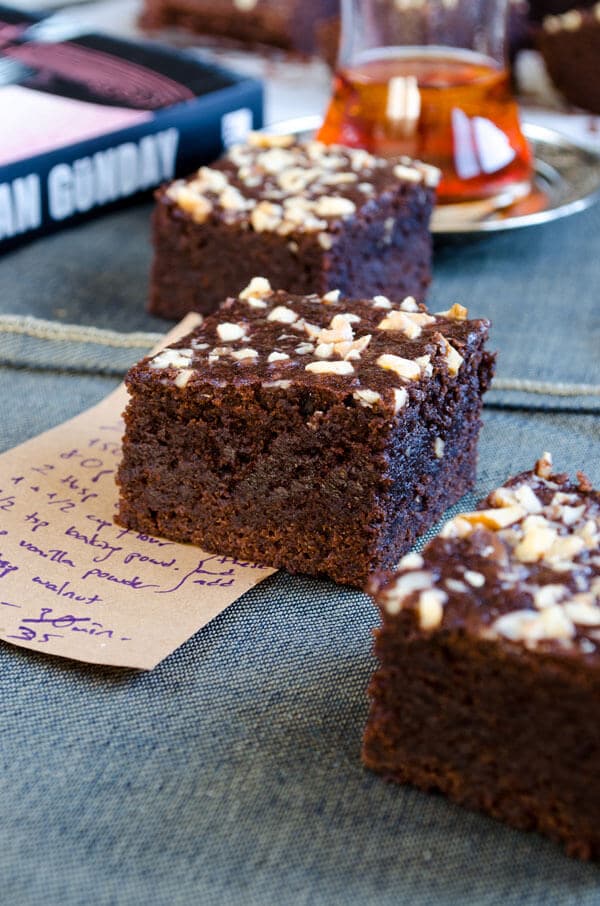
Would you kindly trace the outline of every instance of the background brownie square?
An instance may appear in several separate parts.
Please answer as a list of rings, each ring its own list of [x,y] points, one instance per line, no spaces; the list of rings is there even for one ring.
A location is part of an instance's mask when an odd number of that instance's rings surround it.
[[[546,454],[533,472],[521,474],[490,495],[477,511],[451,520],[421,554],[407,554],[396,574],[372,583],[383,621],[374,645],[380,664],[369,688],[372,702],[362,750],[365,764],[388,779],[446,793],[452,799],[524,829],[536,829],[563,843],[571,856],[600,858],[600,729],[597,718],[600,700],[600,495],[582,475],[575,484],[565,475],[552,475],[550,459]]]
[[[319,50],[318,29],[320,23],[337,14],[339,10],[339,0],[146,0],[141,22],[143,26],[152,29],[168,26],[181,26],[195,33],[223,38],[252,45],[270,45],[289,51],[312,54]]]
[[[118,478],[121,489],[119,522],[128,528],[181,541],[190,541],[212,551],[362,587],[373,570],[391,565],[454,502],[471,487],[474,479],[481,398],[491,376],[493,357],[484,350],[489,322],[466,319],[466,310],[456,305],[444,316],[431,316],[410,297],[397,307],[385,298],[348,302],[335,291],[323,296],[300,297],[272,291],[265,280],[257,277],[239,299],[231,299],[184,340],[133,368],[126,379],[131,398],[125,417],[124,455]]]
[[[335,288],[354,298],[385,294],[400,298],[410,294],[422,301],[431,278],[431,240],[429,224],[439,170],[403,159],[387,161],[362,151],[310,142],[298,145],[290,136],[268,137],[257,133],[245,146],[237,146],[211,168],[204,167],[187,180],[178,180],[158,191],[154,222],[154,256],[149,311],[174,320],[193,310],[207,314],[229,295],[239,294],[257,272],[294,294],[323,293]]]

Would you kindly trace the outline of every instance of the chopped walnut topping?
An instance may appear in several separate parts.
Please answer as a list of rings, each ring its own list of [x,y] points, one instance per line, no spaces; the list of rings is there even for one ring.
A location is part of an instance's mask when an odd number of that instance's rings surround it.
[[[418,306],[416,301],[413,296],[408,296],[400,303],[400,309],[405,312],[415,313],[418,312]],[[431,317],[431,323],[436,319],[428,315],[428,317]]]
[[[333,239],[331,235],[327,233],[322,232],[319,233],[317,238],[319,244],[323,250],[328,251],[333,247]]]
[[[263,277],[254,277],[246,288],[240,293],[239,298],[247,301],[258,299],[265,295],[270,295],[272,291],[271,285],[267,279]]]
[[[536,462],[535,469],[535,474],[542,478],[547,478],[551,477],[553,464],[551,454],[548,452],[544,452],[541,458]]]
[[[412,360],[391,354],[383,354],[376,360],[376,364],[381,368],[392,371],[404,380],[418,380],[421,376],[421,370],[418,364]]]
[[[298,320],[298,314],[287,306],[279,305],[272,309],[272,310],[267,317],[267,320],[274,321],[285,324],[292,324]]]
[[[391,301],[386,297],[382,295],[377,295],[373,297],[373,308],[386,309],[391,309],[392,305]]]
[[[394,406],[394,413],[396,414],[400,411],[405,407],[408,400],[408,396],[407,392],[405,388],[393,388]]]
[[[422,570],[424,566],[424,560],[421,554],[414,552],[410,552],[402,557],[402,558],[398,563],[396,569],[399,570]]]
[[[483,587],[485,584],[485,576],[481,573],[476,571],[470,570],[465,570],[464,574],[464,578],[472,587],[479,588]]]
[[[244,326],[236,323],[226,322],[217,325],[216,330],[220,340],[223,342],[233,342],[241,339],[245,337],[246,331]]]
[[[420,628],[425,631],[434,629],[441,624],[443,617],[443,606],[447,599],[447,595],[442,589],[426,589],[420,593],[417,606]]]
[[[258,357],[258,352],[251,348],[247,347],[242,349],[231,352],[231,357],[237,360],[254,359]]]
[[[555,605],[538,612],[530,610],[517,610],[506,614],[494,621],[490,629],[492,635],[501,635],[513,641],[521,641],[534,644],[539,641],[546,640],[569,640],[575,635],[575,626],[566,614],[563,607],[559,605]]]
[[[468,523],[473,526],[481,525],[493,529],[499,529],[507,527],[522,519],[526,514],[525,509],[519,505],[514,505],[495,509],[487,509],[464,513],[460,514],[457,518]]]
[[[260,149],[281,148],[288,148],[295,144],[296,140],[293,135],[274,135],[253,131],[248,134],[247,138],[247,142],[251,147]]]
[[[167,194],[174,200],[181,209],[190,214],[195,223],[202,224],[207,220],[212,212],[213,206],[209,200],[198,194],[185,185],[172,185]]]
[[[250,221],[255,232],[273,232],[279,225],[283,218],[283,209],[281,205],[275,204],[269,201],[262,201],[255,207],[250,216]]]
[[[151,368],[158,369],[162,369],[170,367],[175,368],[188,368],[191,362],[195,350],[186,348],[178,349],[174,349],[166,348],[152,358],[149,364]]]
[[[332,218],[347,217],[356,212],[356,205],[349,199],[339,196],[321,196],[314,204],[314,209],[317,216],[324,218]]]
[[[274,351],[268,355],[267,362],[270,364],[280,361],[284,361],[290,358],[288,354],[276,351]]]
[[[468,315],[468,309],[458,303],[454,303],[450,309],[436,313],[440,317],[444,317],[448,319],[462,321],[467,319]]]
[[[434,444],[434,453],[436,458],[441,459],[443,458],[444,454],[445,447],[445,443],[443,439],[436,436]]]
[[[428,571],[411,571],[400,576],[386,591],[384,600],[386,611],[392,615],[398,614],[401,610],[405,601],[413,592],[426,590],[432,588],[434,579],[433,574]]]
[[[393,174],[400,179],[412,182],[422,182],[422,175],[416,168],[403,165],[404,164],[398,164],[394,166]]]
[[[299,355],[305,355],[310,354],[315,350],[314,344],[306,342],[305,343],[301,343],[295,348],[295,352]]]
[[[322,361],[309,363],[305,366],[305,370],[313,373],[324,374],[330,374],[345,375],[353,373],[354,369],[351,363],[347,361],[339,361]]]
[[[338,302],[340,298],[341,294],[340,289],[336,289],[328,292],[322,298],[322,302],[326,304]]]
[[[378,392],[367,389],[362,389],[354,392],[352,397],[359,402],[361,406],[371,408],[382,398]]]
[[[264,382],[262,386],[265,388],[274,388],[286,390],[292,386],[292,381],[288,379],[282,379],[268,382]]]
[[[434,335],[444,350],[444,353],[449,374],[453,377],[457,375],[464,361],[463,357],[458,352],[446,339],[440,332]]]
[[[194,373],[193,369],[186,368],[179,370],[177,374],[174,379],[174,382],[177,387],[181,389],[185,387]]]

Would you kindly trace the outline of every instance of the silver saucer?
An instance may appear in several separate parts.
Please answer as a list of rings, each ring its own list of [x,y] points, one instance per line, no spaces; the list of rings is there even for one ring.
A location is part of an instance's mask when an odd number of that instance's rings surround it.
[[[600,198],[600,155],[575,144],[568,138],[555,130],[523,122],[523,131],[532,148],[535,174],[531,192],[522,198],[505,206],[502,199],[436,207],[432,218],[431,229],[436,236],[455,236],[487,233],[526,227],[549,222],[584,210]],[[265,131],[276,134],[292,134],[303,138],[312,136],[323,122],[319,116],[308,116],[283,121],[269,126]]]

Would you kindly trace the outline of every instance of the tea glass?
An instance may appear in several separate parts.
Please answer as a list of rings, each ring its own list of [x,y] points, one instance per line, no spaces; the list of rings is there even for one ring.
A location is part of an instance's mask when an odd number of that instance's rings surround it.
[[[516,199],[530,192],[533,158],[520,126],[518,107],[513,95],[505,52],[509,0],[342,0],[341,40],[332,98],[318,137],[325,142],[360,147],[382,156],[406,155],[440,167],[442,176],[438,189],[438,203],[453,203],[498,197]]]

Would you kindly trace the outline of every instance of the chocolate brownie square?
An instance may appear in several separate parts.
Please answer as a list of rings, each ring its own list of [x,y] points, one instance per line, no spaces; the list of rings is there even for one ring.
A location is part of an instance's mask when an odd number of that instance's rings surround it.
[[[340,0],[145,0],[145,7],[141,17],[141,25],[153,29],[169,26],[181,26],[197,34],[213,36],[252,45],[269,45],[286,50],[308,55],[313,54],[318,50],[318,25],[338,13]]]
[[[362,587],[373,570],[393,565],[404,550],[473,484],[481,400],[490,379],[494,359],[484,348],[489,326],[486,320],[467,320],[465,309],[457,305],[444,314],[432,316],[411,297],[396,305],[384,297],[349,302],[336,291],[304,297],[273,291],[263,278],[256,278],[238,299],[230,299],[189,336],[132,369],[126,379],[131,398],[125,415],[126,431],[118,480],[121,491],[119,523],[132,529],[202,546],[208,550]]]
[[[532,472],[522,473],[491,494],[476,511],[454,517],[421,554],[407,554],[395,574],[373,580],[372,589],[383,620],[374,645],[380,664],[370,686],[371,707],[364,739],[364,764],[391,780],[441,791],[460,804],[483,811],[518,828],[538,830],[563,843],[570,856],[600,858],[600,727],[596,719],[600,705],[600,495],[580,472],[577,483],[553,473],[547,453]]]
[[[254,134],[247,145],[237,146],[212,167],[204,167],[187,180],[178,180],[158,191],[154,222],[154,257],[149,311],[167,318],[178,319],[189,311],[210,312],[228,295],[240,293],[257,272],[294,294],[323,293],[338,288],[346,296],[365,297],[381,294],[402,298],[409,294],[422,301],[431,278],[431,240],[429,224],[439,170],[404,158],[387,161],[360,150],[324,145],[317,141],[298,143],[291,137]]]
[[[555,86],[570,104],[600,115],[600,85],[599,72],[600,50],[600,5],[596,4],[592,9],[578,8],[571,9],[561,15],[546,16],[539,32],[537,42],[549,74]]]

